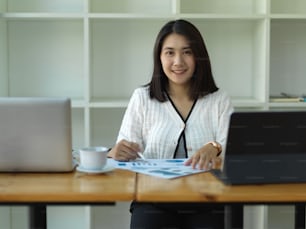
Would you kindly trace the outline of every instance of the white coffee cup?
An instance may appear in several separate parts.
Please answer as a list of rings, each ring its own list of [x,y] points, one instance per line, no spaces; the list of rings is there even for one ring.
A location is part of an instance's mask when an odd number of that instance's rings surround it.
[[[79,150],[80,154],[80,165],[83,169],[92,170],[99,170],[104,168],[106,164],[107,160],[107,154],[109,149],[106,147],[100,146],[98,147],[89,147],[83,148]]]

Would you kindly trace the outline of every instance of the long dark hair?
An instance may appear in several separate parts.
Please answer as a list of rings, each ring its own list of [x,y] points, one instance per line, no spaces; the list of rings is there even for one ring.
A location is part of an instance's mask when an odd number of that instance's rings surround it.
[[[190,46],[193,53],[195,57],[196,62],[196,66],[194,74],[191,80],[191,85],[189,93],[190,98],[195,100],[196,99],[218,90],[218,88],[215,83],[212,73],[210,60],[205,44],[200,32],[194,25],[189,22],[181,19],[168,22],[163,26],[158,34],[155,42],[153,56],[154,62],[154,66],[151,81],[147,84],[149,87],[150,98],[154,98],[161,102],[167,101],[166,91],[168,86],[168,79],[163,70],[160,58],[161,51],[163,43],[166,37],[171,34],[174,33],[182,35],[190,42]]]

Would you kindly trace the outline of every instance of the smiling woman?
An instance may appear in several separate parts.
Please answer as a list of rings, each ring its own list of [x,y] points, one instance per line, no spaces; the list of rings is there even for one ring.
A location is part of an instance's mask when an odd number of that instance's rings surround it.
[[[149,83],[135,90],[131,98],[123,119],[116,144],[108,154],[116,160],[125,161],[136,159],[140,151],[146,159],[163,159],[184,158],[186,165],[191,165],[193,169],[204,169],[215,168],[224,156],[222,150],[226,141],[229,118],[233,110],[229,96],[217,88],[212,74],[210,61],[204,41],[198,29],[192,24],[185,20],[176,20],[169,22],[163,26],[156,38],[153,55],[154,63],[152,78]],[[192,203],[165,203],[161,204],[133,202],[130,209],[132,214],[131,221],[131,228],[144,228],[148,229],[169,228],[224,228],[224,206],[207,205]],[[164,174],[170,171],[158,171]]]

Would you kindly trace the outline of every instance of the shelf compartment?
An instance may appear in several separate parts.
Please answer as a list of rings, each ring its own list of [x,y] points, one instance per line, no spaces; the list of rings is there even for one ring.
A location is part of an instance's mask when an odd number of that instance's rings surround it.
[[[7,20],[8,42],[8,72],[9,96],[68,96],[75,99],[83,99],[83,86],[84,85],[83,68],[83,25],[81,20],[15,20]]]
[[[91,62],[91,83],[91,101],[97,98],[109,100],[109,98],[122,100],[122,98],[129,99],[133,91],[138,87],[149,82],[153,69],[153,48],[156,36],[160,29],[167,21],[158,19],[136,20],[133,19],[127,20],[116,19],[112,20],[92,19],[90,22],[91,52],[90,56]]]
[[[91,36],[92,42],[91,47],[95,47],[91,54],[91,95],[92,99],[98,98],[103,99],[112,98],[114,99],[129,98],[135,88],[148,82],[150,79],[153,67],[152,58],[153,47],[155,38],[160,28],[167,21],[149,20],[106,20],[95,20],[91,20]],[[264,102],[266,95],[266,46],[266,20],[224,20],[190,19],[201,31],[206,41],[211,58],[214,74],[218,85],[232,96],[250,98],[258,102]],[[146,32],[138,40],[135,34],[145,30]],[[230,82],[241,82],[238,84],[233,84]],[[121,90],[113,90],[118,87]],[[125,36],[121,36],[122,32]]]
[[[238,14],[236,15],[243,14],[241,15],[247,14],[251,15],[258,14],[265,14],[267,10],[267,4],[265,0],[208,0],[181,0],[180,9],[181,13],[210,14]]]
[[[293,0],[287,1],[289,0],[271,0],[271,13],[274,14],[306,14],[306,1],[304,0]]]
[[[265,102],[266,90],[266,81],[267,49],[266,51],[267,23],[265,20],[221,20],[213,19],[209,20],[201,19],[190,19],[199,29],[205,41],[211,60],[213,74],[217,84],[220,88],[224,90],[232,97],[239,98],[240,105],[244,99],[246,103],[253,100],[252,104],[261,103]]]
[[[280,20],[276,19],[271,21],[271,38],[270,45],[271,49],[270,60],[270,95],[279,95],[283,92],[289,94],[301,96],[302,94],[306,94],[306,54],[306,20]]]
[[[91,132],[91,141],[90,145],[96,145],[100,146],[113,147],[116,141],[119,131],[125,110],[125,108],[105,108],[107,109],[99,108],[91,108],[90,111],[90,116],[91,124],[90,122]]]
[[[17,0],[1,0],[2,12],[24,12],[22,13],[29,12],[51,12],[55,13],[64,12],[72,12],[77,13],[84,12],[84,0],[21,0],[23,1]]]
[[[172,13],[173,8],[172,4],[173,0],[156,0],[152,1],[142,0],[111,0],[113,1],[105,0],[90,0],[90,12],[97,13],[135,13],[148,14],[146,13],[153,14],[168,14]]]
[[[85,146],[85,140],[84,142],[85,137],[84,135],[85,131],[84,118],[85,120],[84,113],[84,109],[80,108],[73,108],[71,114],[72,120],[71,118],[72,126],[72,146],[74,150],[80,149],[81,148]]]
[[[0,63],[0,96],[7,96],[8,94],[8,80],[7,75],[8,71],[7,66],[7,56],[8,52],[7,45],[7,25],[5,21],[0,19]]]

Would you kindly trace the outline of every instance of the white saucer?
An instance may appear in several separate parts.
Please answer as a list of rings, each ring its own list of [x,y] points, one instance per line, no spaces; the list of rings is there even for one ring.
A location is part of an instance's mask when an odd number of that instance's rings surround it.
[[[97,174],[102,173],[106,173],[111,171],[115,169],[116,168],[110,165],[107,165],[101,169],[89,170],[91,169],[86,169],[79,165],[79,166],[76,167],[76,170],[80,172],[89,173]]]

